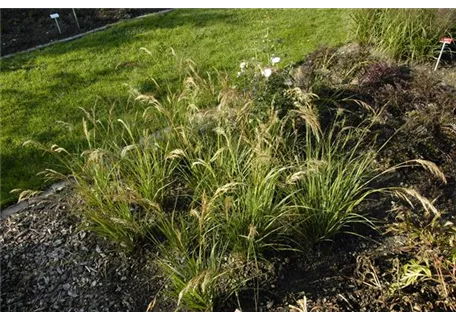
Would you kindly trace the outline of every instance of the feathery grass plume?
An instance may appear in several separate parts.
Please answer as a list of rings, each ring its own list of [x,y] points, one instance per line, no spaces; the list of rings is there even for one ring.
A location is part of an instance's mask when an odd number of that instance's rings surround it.
[[[46,169],[43,171],[38,173],[37,175],[41,175],[45,177],[46,181],[60,181],[65,180],[68,178],[67,175],[62,174],[62,173],[52,169]]]
[[[29,199],[38,195],[42,193],[41,191],[37,190],[32,190],[14,189],[9,192],[11,193],[19,193],[19,195],[17,203],[19,203],[25,200]]]
[[[411,197],[414,199],[418,200],[427,213],[429,214],[430,212],[438,216],[439,212],[435,207],[428,199],[424,197],[417,191],[413,189],[407,188],[390,188],[395,196],[407,202],[410,206],[410,207],[414,208],[413,201],[409,198]]]
[[[318,112],[313,102],[318,96],[312,93],[307,93],[303,92],[300,88],[294,88],[289,90],[285,93],[291,98],[296,109],[291,112],[295,114],[303,120],[304,120],[306,127],[310,128],[310,129],[317,140],[319,140],[321,135],[321,130],[319,121]]]

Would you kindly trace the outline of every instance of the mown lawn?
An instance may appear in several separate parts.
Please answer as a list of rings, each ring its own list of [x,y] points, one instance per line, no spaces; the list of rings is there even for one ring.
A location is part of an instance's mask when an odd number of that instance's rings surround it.
[[[211,72],[215,69],[227,71],[235,76],[241,61],[256,56],[264,47],[265,34],[278,45],[273,53],[282,58],[281,65],[299,61],[306,54],[320,45],[335,45],[346,41],[348,28],[348,11],[339,9],[217,9],[179,9],[169,13],[123,23],[107,30],[90,35],[78,40],[49,47],[45,49],[1,60],[1,206],[14,201],[17,196],[9,193],[13,188],[38,189],[45,187],[45,181],[35,174],[46,168],[55,166],[51,157],[36,150],[22,147],[24,141],[31,139],[47,144],[55,143],[70,148],[78,144],[81,138],[56,122],[61,121],[76,125],[81,123],[82,113],[79,108],[91,109],[96,103],[97,110],[103,112],[113,105],[127,113],[134,112],[134,103],[125,108],[129,95],[129,86],[142,91],[154,90],[151,76],[160,83],[167,83],[172,86],[177,80],[175,59],[171,53],[172,47],[179,56],[192,59],[200,69]],[[147,54],[141,47],[147,48],[152,54]]]

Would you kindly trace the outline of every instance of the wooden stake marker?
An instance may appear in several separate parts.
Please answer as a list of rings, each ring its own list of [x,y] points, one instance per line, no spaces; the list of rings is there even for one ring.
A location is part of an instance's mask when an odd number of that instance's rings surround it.
[[[80,28],[80,27],[77,16],[75,10],[76,9],[72,9],[73,13],[74,16],[78,27],[79,30]]]

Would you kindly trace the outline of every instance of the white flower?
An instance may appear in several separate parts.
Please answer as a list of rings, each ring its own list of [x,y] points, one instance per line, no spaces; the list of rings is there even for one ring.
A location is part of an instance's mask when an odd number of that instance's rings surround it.
[[[279,57],[272,57],[271,61],[273,65],[280,62],[281,58]]]
[[[246,67],[247,63],[246,65],[246,62],[242,62],[240,65],[240,69],[243,71]]]
[[[273,71],[269,68],[265,68],[262,72],[262,75],[267,78],[269,78],[271,76],[272,72]]]
[[[237,77],[240,77],[242,73],[240,72],[238,72],[237,75]]]

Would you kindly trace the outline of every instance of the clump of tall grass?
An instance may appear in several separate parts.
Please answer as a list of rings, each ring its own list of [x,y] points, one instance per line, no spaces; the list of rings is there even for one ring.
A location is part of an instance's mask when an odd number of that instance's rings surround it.
[[[247,280],[237,276],[238,281],[233,281],[235,269],[252,262],[256,264],[265,248],[280,248],[279,239],[283,230],[280,220],[289,210],[288,198],[281,194],[280,187],[286,169],[278,160],[282,143],[281,139],[283,124],[272,107],[269,113],[259,115],[248,98],[224,86],[218,96],[218,105],[211,109],[196,108],[198,101],[194,100],[193,107],[187,121],[174,128],[178,136],[175,140],[180,148],[173,151],[173,158],[179,161],[178,174],[192,195],[192,203],[188,212],[161,215],[158,226],[166,241],[157,240],[160,251],[159,267],[170,281],[170,292],[178,299],[178,309],[197,310],[212,310],[217,301],[230,296],[239,290]],[[195,80],[193,89],[198,89],[199,80]],[[229,263],[234,259],[237,263]]]
[[[256,258],[262,249],[272,245],[269,241],[273,234],[278,234],[279,218],[287,212],[287,198],[281,197],[279,187],[280,183],[284,178],[285,167],[278,160],[282,143],[281,139],[283,124],[279,119],[276,112],[271,108],[269,115],[264,115],[265,122],[254,116],[250,110],[251,105],[247,104],[237,111],[234,118],[230,120],[222,119],[218,122],[211,135],[206,135],[203,145],[193,140],[190,134],[184,134],[186,141],[186,150],[182,154],[188,166],[182,172],[183,177],[192,191],[193,203],[194,208],[201,207],[206,197],[210,199],[208,203],[208,210],[213,218],[214,224],[222,226],[219,234],[228,246],[230,250],[238,252],[246,258]]]
[[[375,161],[379,150],[374,148],[375,141],[368,142],[368,136],[370,125],[364,123],[356,127],[346,126],[343,119],[336,120],[327,130],[314,134],[308,129],[302,142],[304,147],[300,150],[294,146],[295,152],[294,170],[288,179],[288,184],[292,186],[292,197],[295,209],[295,214],[290,221],[293,226],[293,232],[304,245],[323,241],[330,240],[337,234],[343,232],[349,232],[349,226],[360,223],[374,227],[373,223],[367,212],[359,212],[360,205],[370,200],[371,196],[375,194],[386,194],[405,199],[411,204],[412,199],[418,200],[425,207],[433,207],[427,199],[423,197],[415,190],[393,186],[384,185],[382,178],[391,172],[409,167],[421,166],[446,183],[445,176],[436,165],[423,159],[411,160],[386,168],[379,168]]]
[[[375,157],[375,152],[367,152],[359,153],[362,139],[356,141],[354,137],[355,133],[353,129],[345,128],[336,123],[325,136],[318,137],[307,133],[304,142],[303,157],[296,157],[295,164],[296,170],[289,178],[289,183],[293,186],[292,190],[299,190],[294,193],[293,200],[296,207],[296,219],[293,219],[294,231],[302,239],[305,245],[330,239],[347,227],[355,223],[363,223],[372,224],[367,216],[356,213],[355,208],[369,196],[374,190],[370,189],[368,182],[375,175],[373,164]]]
[[[158,223],[158,227],[166,241],[155,240],[160,252],[160,257],[158,261],[158,267],[169,282],[168,294],[176,298],[176,309],[199,311],[212,311],[216,303],[229,291],[227,286],[223,287],[220,285],[222,278],[226,278],[235,270],[224,269],[223,264],[226,253],[226,246],[215,236],[219,229],[211,223],[210,218],[204,207],[199,211],[194,209],[190,214],[184,213],[172,214],[171,216],[161,215]]]
[[[143,116],[137,114],[129,121],[116,118],[112,110],[106,119],[102,120],[97,117],[95,110],[88,112],[84,110],[85,115],[82,125],[85,141],[80,150],[73,152],[54,146],[49,151],[59,155],[59,159],[75,182],[76,190],[81,197],[84,203],[80,210],[83,218],[83,226],[99,235],[117,243],[122,247],[131,250],[138,241],[145,238],[155,223],[157,213],[162,211],[169,185],[173,182],[176,163],[172,156],[172,131],[155,130],[153,125]],[[63,175],[53,170],[49,170],[44,173],[48,179],[57,178],[61,179]]]
[[[138,239],[143,238],[154,223],[156,213],[162,210],[166,194],[166,188],[171,185],[176,162],[169,158],[170,148],[169,142],[158,141],[147,133],[142,138],[135,139],[132,134],[131,127],[122,121],[122,126],[128,134],[124,144],[115,146],[102,146],[84,151],[81,165],[73,169],[72,175],[75,179],[77,189],[85,201],[85,207],[82,212],[91,229],[102,235],[117,241],[128,248],[132,248]]]
[[[363,44],[371,44],[377,49],[394,59],[402,59],[413,62],[421,62],[429,59],[435,56],[440,46],[439,41],[441,37],[450,35],[456,24],[456,10],[450,9],[356,9],[351,13],[352,23],[352,35],[354,40]]]

